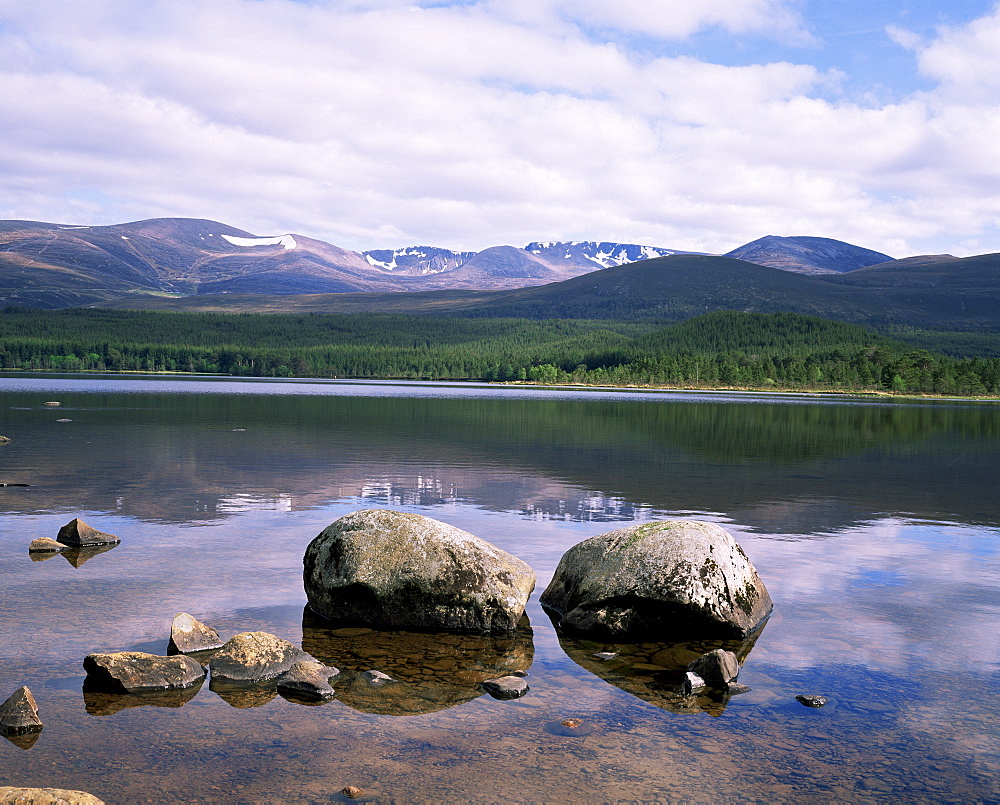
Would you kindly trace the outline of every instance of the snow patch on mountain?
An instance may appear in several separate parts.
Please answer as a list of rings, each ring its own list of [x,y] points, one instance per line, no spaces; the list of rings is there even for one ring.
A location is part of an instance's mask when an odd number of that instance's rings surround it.
[[[221,236],[227,241],[233,245],[243,247],[267,246],[272,245],[282,245],[285,250],[295,249],[297,244],[292,235],[286,235],[268,238],[245,238],[232,236],[224,234]]]
[[[386,271],[413,276],[427,275],[440,273],[458,268],[477,253],[473,252],[458,252],[437,247],[415,246],[392,250],[388,249],[372,250],[361,252],[364,259],[372,266]]]
[[[532,242],[525,247],[526,251],[553,262],[562,261],[569,261],[579,265],[593,264],[597,268],[605,268],[614,267],[638,261],[685,253],[675,250],[642,245],[587,241],[579,242],[549,242]]]

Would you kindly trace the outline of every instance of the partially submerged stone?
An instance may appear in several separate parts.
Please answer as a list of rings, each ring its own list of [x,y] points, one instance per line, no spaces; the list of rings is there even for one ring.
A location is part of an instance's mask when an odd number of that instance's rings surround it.
[[[715,649],[700,656],[689,664],[686,670],[689,675],[697,675],[710,687],[718,689],[726,689],[730,682],[736,681],[740,670],[740,665],[735,653],[722,649]]]
[[[363,510],[346,515],[329,526],[309,544],[304,557],[304,584],[310,607],[324,617],[376,626],[463,632],[498,633],[515,631],[535,583],[535,574],[527,564],[474,535],[422,515],[382,510]]]
[[[507,700],[519,698],[525,695],[529,690],[529,686],[524,678],[511,675],[491,680],[487,680],[481,683],[482,688],[491,696],[496,699]]]
[[[173,618],[168,646],[168,654],[183,654],[219,648],[224,644],[216,630],[208,626],[187,613],[180,613]]]
[[[68,546],[48,537],[41,537],[33,540],[29,545],[29,553],[52,553],[62,551]]]
[[[819,695],[798,695],[794,698],[802,704],[809,707],[817,708],[825,706],[828,702],[826,697]]]
[[[613,638],[658,636],[745,637],[764,622],[773,606],[768,592],[746,555],[729,534],[719,526],[710,523],[678,520],[631,526],[585,540],[565,552],[551,582],[540,598],[543,605],[556,619],[559,627],[582,633]]]
[[[81,547],[115,544],[121,542],[117,536],[96,530],[77,517],[59,529],[56,540],[66,545]]]
[[[0,786],[0,805],[55,805],[104,805],[104,801],[86,792],[71,790],[51,788],[35,788],[8,786]]]
[[[274,679],[287,671],[299,661],[315,661],[315,659],[289,642],[266,632],[244,632],[234,636],[212,657],[209,666],[214,680],[251,683]]]
[[[43,725],[38,713],[38,708],[34,698],[27,686],[22,686],[0,705],[0,732],[6,735],[20,735],[41,731]]]
[[[330,684],[330,680],[340,674],[339,669],[316,661],[301,661],[296,663],[287,671],[277,678],[277,691],[283,695],[306,699],[321,700],[332,698],[336,695],[334,688]]]
[[[185,688],[202,682],[206,674],[200,663],[188,657],[180,656],[160,656],[139,652],[93,653],[84,659],[83,665],[88,675],[85,683],[93,690],[123,691],[129,693]]]

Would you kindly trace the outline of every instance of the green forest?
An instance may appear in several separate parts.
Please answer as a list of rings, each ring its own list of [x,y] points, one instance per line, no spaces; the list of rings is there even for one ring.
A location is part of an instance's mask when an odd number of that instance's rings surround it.
[[[944,350],[965,352],[981,343],[973,334],[896,333],[894,337],[849,324],[796,314],[716,312],[665,326],[650,321],[483,319],[371,314],[223,314],[81,309],[49,311],[6,307],[0,314],[0,365],[3,369],[60,372],[188,372],[262,377],[387,378],[682,387],[830,390],[984,396],[1000,394],[1000,358],[994,355],[944,354]]]

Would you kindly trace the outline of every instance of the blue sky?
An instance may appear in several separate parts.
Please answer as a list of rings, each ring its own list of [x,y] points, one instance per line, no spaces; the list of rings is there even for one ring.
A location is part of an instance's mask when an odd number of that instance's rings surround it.
[[[992,0],[872,2],[801,0],[474,0],[456,3],[407,0],[6,0],[0,6],[0,217],[96,225],[163,216],[210,218],[265,236],[294,232],[353,249],[430,245],[467,250],[539,240],[610,240],[721,253],[766,234],[829,236],[898,256],[925,253],[975,254],[1000,250],[1000,5]]]

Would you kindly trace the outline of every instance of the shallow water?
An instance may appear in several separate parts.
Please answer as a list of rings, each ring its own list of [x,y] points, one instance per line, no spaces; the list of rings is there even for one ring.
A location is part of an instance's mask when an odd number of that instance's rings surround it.
[[[0,784],[86,789],[107,801],[331,802],[350,784],[379,802],[997,801],[1000,780],[997,738],[1000,599],[1000,407],[957,403],[892,404],[830,397],[571,391],[432,384],[3,376],[0,380],[0,432],[14,440],[0,448],[0,482],[31,485],[0,487],[0,700],[27,683],[38,702],[45,727],[28,748],[0,739]],[[777,608],[755,643],[743,647],[742,681],[753,690],[725,701],[678,698],[671,690],[687,660],[714,645],[601,645],[558,636],[537,602],[563,551],[580,540],[627,524],[679,516],[715,521],[735,535],[766,583]],[[539,576],[522,631],[505,640],[338,630],[305,612],[300,562],[307,543],[337,516],[378,506],[422,513],[467,530],[526,560]],[[84,696],[82,658],[90,652],[133,649],[163,653],[173,615],[190,612],[227,636],[246,630],[271,631],[344,670],[336,701],[308,707],[265,691],[237,696],[207,684],[180,697]],[[31,561],[26,545],[76,517],[123,539],[113,550]],[[481,679],[513,669],[527,670],[530,692],[518,701],[496,701],[476,687]],[[359,684],[356,673],[369,668],[386,668],[400,682],[376,690]],[[825,695],[830,703],[816,710],[794,700],[797,693]],[[605,649],[619,652],[611,662],[592,657]],[[571,731],[559,724],[570,716],[583,723]]]

